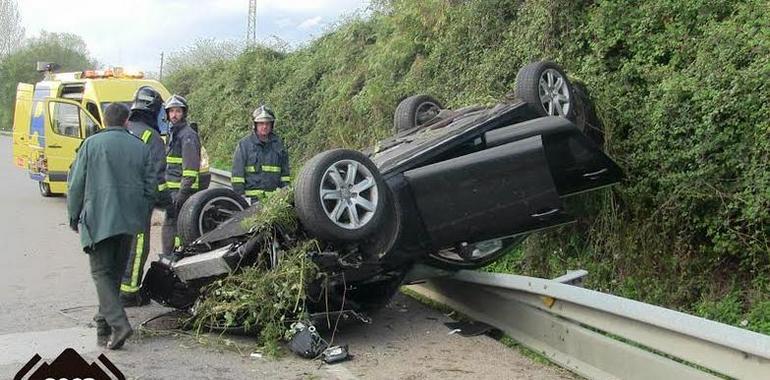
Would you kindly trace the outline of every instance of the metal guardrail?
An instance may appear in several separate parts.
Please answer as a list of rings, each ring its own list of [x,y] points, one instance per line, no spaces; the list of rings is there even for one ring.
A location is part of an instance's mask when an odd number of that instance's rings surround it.
[[[231,178],[231,173],[227,171],[214,168],[210,168],[209,170],[211,174],[211,182],[210,187],[231,187],[230,176]]]
[[[423,284],[408,286],[413,290],[450,307],[470,317],[489,324],[504,331],[515,340],[536,351],[563,367],[591,379],[675,379],[679,380],[717,378],[702,368],[731,377],[743,379],[770,379],[770,337],[760,334],[664,308],[562,283],[579,278],[579,273],[552,280],[514,275],[468,271],[459,271],[451,276],[432,279]],[[212,186],[230,187],[230,172],[211,168]]]
[[[415,291],[447,305],[463,314],[501,329],[515,340],[544,355],[554,362],[583,376],[594,379],[618,378],[623,379],[696,379],[717,378],[699,366],[723,375],[743,379],[770,379],[770,337],[742,329],[664,308],[635,301],[550,280],[514,275],[468,271],[460,271],[450,277],[433,279],[424,284],[409,286]],[[696,364],[691,366],[682,362]]]

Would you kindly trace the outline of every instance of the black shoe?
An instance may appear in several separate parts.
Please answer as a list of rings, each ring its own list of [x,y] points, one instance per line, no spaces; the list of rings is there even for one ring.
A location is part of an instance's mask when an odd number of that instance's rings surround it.
[[[136,307],[148,305],[150,301],[149,297],[145,296],[141,291],[139,292],[129,294],[125,293],[121,293],[120,298],[121,304],[122,302],[123,307]]]
[[[110,338],[110,334],[106,334],[108,335],[97,335],[97,346],[102,347],[106,347]]]
[[[97,341],[97,345],[101,347],[106,347],[109,339],[112,332],[112,328],[104,321],[97,321],[96,323]]]
[[[110,339],[107,343],[107,348],[114,350],[120,349],[124,345],[126,340],[133,334],[133,329],[129,326],[124,326],[126,327],[113,328],[113,332]]]

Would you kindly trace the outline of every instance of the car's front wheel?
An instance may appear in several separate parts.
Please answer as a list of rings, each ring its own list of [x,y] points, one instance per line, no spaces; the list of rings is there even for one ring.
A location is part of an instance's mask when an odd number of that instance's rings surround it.
[[[179,217],[177,223],[177,229],[184,245],[188,245],[196,240],[204,234],[214,229],[238,212],[243,210],[249,206],[244,198],[232,190],[225,188],[212,188],[197,192],[186,201],[179,212]]]
[[[355,241],[369,236],[379,228],[388,205],[385,184],[377,168],[371,160],[360,152],[344,149],[336,149],[320,153],[306,163],[299,176],[295,188],[295,206],[298,217],[302,224],[314,237],[335,241]]]

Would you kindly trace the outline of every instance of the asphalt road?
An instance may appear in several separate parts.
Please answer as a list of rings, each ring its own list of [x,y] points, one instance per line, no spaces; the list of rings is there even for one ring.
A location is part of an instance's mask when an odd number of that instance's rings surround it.
[[[406,379],[484,378],[507,379],[557,379],[574,377],[563,370],[535,362],[487,337],[464,338],[450,332],[442,323],[452,319],[399,294],[384,310],[372,315],[373,324],[346,323],[335,337],[335,342],[349,345],[354,360],[334,365],[322,365],[319,361],[304,360],[288,354],[278,359],[251,356],[255,349],[252,338],[211,335],[197,337],[184,333],[171,333],[156,329],[141,331],[131,339],[123,350],[104,353],[129,379],[191,379],[296,378],[351,379],[359,378]],[[0,378],[12,378],[36,352],[49,362],[66,348],[74,348],[90,363],[103,352],[95,344],[95,331],[90,320],[96,308],[95,290],[89,275],[87,257],[80,251],[78,236],[70,231],[66,223],[66,198],[44,198],[39,195],[36,183],[30,180],[24,171],[13,166],[10,137],[0,135],[0,241],[2,245],[0,271]],[[132,325],[169,310],[154,304],[143,308],[128,309]],[[153,231],[152,252],[158,252],[158,231]]]

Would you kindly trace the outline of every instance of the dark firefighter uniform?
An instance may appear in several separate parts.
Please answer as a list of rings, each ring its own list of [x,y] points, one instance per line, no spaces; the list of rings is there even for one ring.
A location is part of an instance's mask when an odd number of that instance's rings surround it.
[[[131,133],[142,140],[149,147],[153,166],[153,172],[158,183],[155,207],[165,206],[169,203],[167,187],[165,178],[166,162],[165,144],[158,131],[157,122],[163,101],[160,94],[150,87],[146,86],[137,90],[127,126]],[[129,257],[127,266],[121,282],[121,300],[125,306],[135,306],[148,303],[150,299],[143,299],[139,293],[141,285],[144,266],[149,254],[150,240],[150,230],[152,213],[150,213],[144,230],[134,236],[129,252]]]
[[[264,139],[260,139],[256,129],[249,135],[240,140],[235,151],[233,160],[231,182],[234,191],[249,198],[253,201],[262,199],[271,192],[287,185],[290,181],[289,157],[279,136],[272,132],[272,126],[275,120],[273,113],[265,106],[260,106],[253,114],[254,123],[263,122],[271,123],[271,131]]]
[[[188,124],[184,118],[181,122],[171,125],[166,148],[166,185],[169,190],[172,203],[167,207],[165,220],[163,226],[162,237],[163,253],[169,253],[181,245],[181,240],[177,234],[176,224],[179,211],[186,200],[193,194],[204,187],[201,182],[201,144],[198,134]],[[173,95],[165,105],[166,110],[176,107],[182,108],[187,115],[187,101],[179,95]]]

